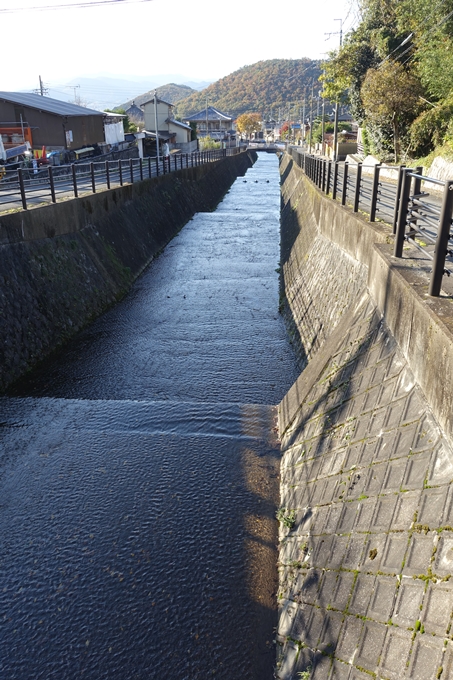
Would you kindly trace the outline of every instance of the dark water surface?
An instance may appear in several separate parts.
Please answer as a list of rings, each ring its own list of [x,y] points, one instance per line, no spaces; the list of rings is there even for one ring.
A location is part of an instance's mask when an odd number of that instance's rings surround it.
[[[278,497],[279,448],[275,436],[276,405],[297,376],[296,364],[278,309],[279,212],[278,160],[264,153],[244,178],[239,178],[214,214],[197,214],[136,283],[128,296],[0,401],[0,618],[0,678],[11,680],[81,678],[193,680],[208,678],[270,680],[275,653],[271,628],[276,625],[276,530],[274,515]]]

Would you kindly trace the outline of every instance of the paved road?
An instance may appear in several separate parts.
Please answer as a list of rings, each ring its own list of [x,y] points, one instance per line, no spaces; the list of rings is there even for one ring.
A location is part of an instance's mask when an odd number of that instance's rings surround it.
[[[107,189],[109,184],[112,188],[141,180],[140,159],[133,159],[132,177],[129,161],[122,161],[121,174],[118,161],[109,161],[109,178],[104,164],[94,161],[95,175],[95,186],[97,191]],[[33,170],[24,170],[23,174],[26,198],[28,208],[50,203],[52,199],[50,182],[47,168],[41,168],[35,174]],[[7,173],[7,178],[0,181],[0,213],[9,210],[22,210],[22,203],[19,183],[16,172]],[[72,175],[72,165],[65,168],[59,167],[54,168],[54,179],[56,200],[66,200],[75,197]],[[79,195],[93,193],[90,163],[75,165],[77,176],[76,182]],[[155,158],[143,160],[142,171],[144,180],[164,173],[164,163],[162,159],[157,163]],[[171,157],[170,166],[166,161],[165,168],[166,172],[185,167],[190,167],[197,162],[193,156],[177,155]]]

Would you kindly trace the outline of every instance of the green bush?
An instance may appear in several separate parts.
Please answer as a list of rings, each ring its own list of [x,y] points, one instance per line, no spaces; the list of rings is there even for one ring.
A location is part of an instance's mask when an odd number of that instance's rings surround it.
[[[221,147],[221,143],[216,141],[212,138],[210,136],[206,136],[206,137],[199,138],[199,142],[200,150],[204,151],[205,150],[220,149]]]
[[[425,111],[418,116],[411,125],[410,132],[411,153],[416,156],[424,156],[431,152],[435,147],[440,145],[452,138],[453,108],[453,95],[439,103],[435,107]]]

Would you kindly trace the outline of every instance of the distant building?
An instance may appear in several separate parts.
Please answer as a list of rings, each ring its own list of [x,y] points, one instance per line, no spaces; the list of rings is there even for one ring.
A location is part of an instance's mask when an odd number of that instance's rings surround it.
[[[211,106],[209,106],[199,112],[185,118],[184,122],[188,124],[195,122],[197,125],[197,134],[200,136],[209,136],[215,138],[221,138],[223,139],[232,128],[233,118]]]
[[[124,113],[129,117],[130,121],[136,124],[143,125],[144,121],[144,111],[140,108],[133,102],[131,106]]]
[[[106,144],[116,148],[125,141],[125,135],[123,121],[126,116],[125,115],[109,112],[105,113],[104,124],[105,140]]]
[[[41,148],[45,146],[47,150],[77,149],[86,146],[104,143],[105,139],[104,128],[105,113],[35,94],[0,91],[0,125],[21,127],[23,125],[31,130],[33,148]]]
[[[144,115],[145,131],[154,134],[157,127],[160,141],[168,141],[172,144],[182,148],[191,141],[191,130],[190,126],[174,119],[173,114],[173,105],[156,97],[156,107],[153,98],[141,105]],[[157,126],[156,123],[156,108],[157,110]]]

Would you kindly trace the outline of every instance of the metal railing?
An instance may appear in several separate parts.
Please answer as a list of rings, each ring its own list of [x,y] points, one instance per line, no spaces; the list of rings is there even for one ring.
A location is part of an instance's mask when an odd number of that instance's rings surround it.
[[[301,153],[296,149],[291,149],[290,153],[293,159],[304,171],[306,175],[320,190],[345,206],[351,206],[354,213],[363,212],[368,214],[370,222],[375,222],[378,214],[380,220],[389,223],[395,236],[394,249],[394,256],[402,258],[405,241],[419,250],[432,262],[429,295],[439,297],[444,274],[450,276],[453,271],[453,181],[442,181],[422,175],[422,168],[410,169],[403,166],[392,167],[395,174],[395,183],[382,181],[381,175],[382,165],[365,166],[361,163],[336,162],[317,156]],[[443,189],[443,195],[441,200],[426,190],[429,183]],[[364,167],[371,172],[371,177],[364,177]]]
[[[426,257],[432,261],[432,268],[429,289],[429,296],[440,296],[443,275],[450,276],[453,270],[453,232],[451,234],[453,205],[453,181],[441,181],[421,175],[422,169],[418,167],[416,172],[409,169],[403,169],[399,198],[399,207],[396,225],[396,233],[394,251],[395,257],[403,257],[404,240],[408,242],[424,253]],[[430,193],[421,190],[422,180],[425,184],[430,183],[443,186],[442,202],[439,206],[425,200]],[[450,268],[446,266],[448,257]]]
[[[143,159],[133,159],[82,163],[60,166],[32,167],[9,170],[0,178],[0,210],[18,207],[26,210],[32,205],[39,205],[50,202],[54,203],[63,198],[76,198],[83,193],[95,193],[100,190],[108,189],[133,183],[179,170],[196,167],[244,152],[246,147],[234,147],[229,149],[219,149],[189,154],[173,154],[167,158],[148,157]]]

